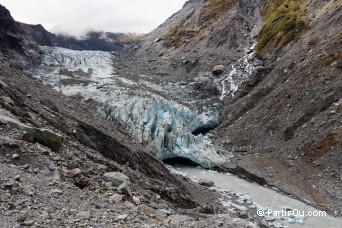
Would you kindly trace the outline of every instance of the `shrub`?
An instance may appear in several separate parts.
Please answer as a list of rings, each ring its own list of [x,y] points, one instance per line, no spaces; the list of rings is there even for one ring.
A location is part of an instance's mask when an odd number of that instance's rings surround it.
[[[258,42],[256,46],[256,54],[260,55],[267,50],[274,49],[279,49],[283,47],[294,39],[299,36],[306,31],[307,27],[306,23],[304,21],[306,14],[305,10],[303,10],[303,0],[268,0],[266,4],[262,9],[262,13],[264,17],[264,23],[259,33]]]

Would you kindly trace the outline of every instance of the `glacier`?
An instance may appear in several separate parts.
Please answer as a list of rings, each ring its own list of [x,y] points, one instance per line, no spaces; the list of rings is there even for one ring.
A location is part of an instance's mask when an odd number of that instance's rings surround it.
[[[219,111],[207,101],[186,100],[180,95],[184,91],[191,91],[191,85],[186,86],[170,83],[158,84],[150,77],[146,75],[138,75],[132,78],[124,77],[116,74],[113,65],[113,57],[110,53],[98,51],[77,51],[54,47],[41,47],[44,56],[41,65],[29,71],[30,75],[39,79],[45,84],[69,96],[80,95],[85,99],[93,99],[101,104],[100,112],[107,118],[119,121],[129,126],[131,136],[142,143],[147,143],[153,150],[158,158],[162,160],[177,157],[186,158],[206,168],[217,166],[229,161],[230,153],[223,153],[211,143],[210,138],[206,135],[200,134],[196,135],[192,133],[201,128],[214,129],[219,123]]]

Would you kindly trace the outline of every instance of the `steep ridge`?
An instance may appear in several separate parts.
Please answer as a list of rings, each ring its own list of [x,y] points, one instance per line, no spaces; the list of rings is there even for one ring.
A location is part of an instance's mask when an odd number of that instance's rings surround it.
[[[209,134],[217,146],[234,153],[235,157],[226,168],[237,173],[244,169],[244,176],[251,172],[287,193],[295,195],[303,200],[340,215],[341,202],[341,145],[339,141],[341,124],[341,25],[341,3],[337,1],[290,1],[257,1],[189,0],[182,9],[135,45],[126,50],[118,56],[119,60],[116,64],[119,75],[129,75],[139,72],[152,76],[155,80],[167,82],[181,81],[185,85],[190,84],[195,85],[196,96],[220,103],[217,99],[221,97],[224,109],[220,117],[221,125]],[[216,64],[223,64],[226,68],[220,76],[210,73]]]
[[[75,50],[86,50],[113,51],[120,51],[127,46],[134,44],[142,35],[136,34],[112,33],[108,32],[99,32],[91,31],[79,38],[74,37],[69,35],[57,34],[52,33],[48,31],[40,24],[36,25],[32,25],[23,23],[19,23],[21,28],[32,37],[39,45],[44,46],[50,46],[61,47],[70,49]]]
[[[337,1],[317,1],[311,2],[301,1],[306,12],[306,29],[301,35],[287,45],[275,46],[276,38],[271,39],[262,50],[257,44],[257,49],[260,53],[268,70],[260,77],[254,77],[244,85],[239,95],[230,100],[226,100],[225,110],[222,115],[222,125],[217,129],[216,142],[220,144],[226,144],[225,148],[230,151],[236,151],[239,157],[253,167],[261,171],[268,182],[278,186],[286,192],[294,193],[307,200],[328,208],[338,214],[342,203],[341,186],[341,144],[339,140],[341,136],[341,102],[342,92],[341,48],[340,44],[342,29],[339,23],[342,17],[341,4]],[[283,1],[282,7],[287,4],[295,4],[290,1]],[[277,24],[273,24],[273,29],[278,29]],[[279,30],[276,36],[285,33]],[[300,29],[293,28],[299,34],[302,24]],[[269,26],[266,19],[264,26]]]
[[[9,11],[4,7],[0,4],[0,50],[3,54],[14,58],[10,58],[10,63],[16,67],[23,68],[28,67],[29,63],[37,62],[38,58],[38,54],[34,54],[38,51],[38,45],[34,41],[31,36],[27,35],[22,29],[18,23],[13,19]]]

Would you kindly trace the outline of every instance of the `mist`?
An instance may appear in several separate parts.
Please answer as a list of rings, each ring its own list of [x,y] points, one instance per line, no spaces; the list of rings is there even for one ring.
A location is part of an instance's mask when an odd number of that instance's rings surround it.
[[[163,22],[174,13],[180,9],[187,0],[170,0],[166,1],[158,0],[127,0],[123,1],[115,0],[51,0],[32,0],[28,1],[16,0],[2,0],[0,3],[10,10],[15,20],[30,24],[41,24],[49,31],[59,34],[65,34],[79,37],[90,31],[122,32],[127,33],[147,33],[151,31]]]

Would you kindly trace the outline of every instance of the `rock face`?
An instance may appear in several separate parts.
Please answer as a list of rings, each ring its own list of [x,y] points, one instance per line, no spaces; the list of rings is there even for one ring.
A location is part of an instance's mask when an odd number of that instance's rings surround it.
[[[0,41],[1,39],[0,46],[1,50],[12,49],[18,50],[22,50],[22,48],[21,43],[19,38],[14,35],[18,33],[19,33],[20,29],[10,14],[10,13],[6,8],[1,5],[0,6]]]
[[[9,63],[13,66],[20,69],[27,69],[32,63],[36,63],[39,59],[39,55],[37,54],[38,46],[33,40],[31,36],[28,35],[23,31],[18,22],[13,19],[10,13],[5,7],[0,4],[0,52],[12,57]]]

